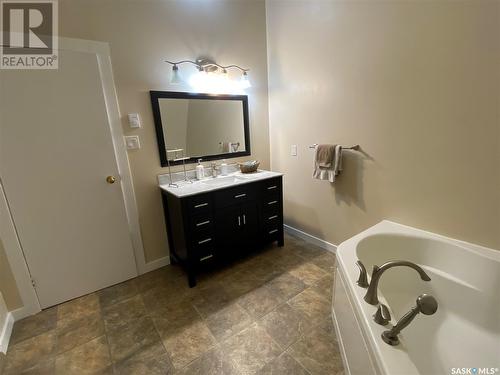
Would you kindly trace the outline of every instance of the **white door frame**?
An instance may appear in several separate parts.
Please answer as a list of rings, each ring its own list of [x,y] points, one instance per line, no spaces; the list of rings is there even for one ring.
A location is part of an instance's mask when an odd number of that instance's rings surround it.
[[[146,263],[139,223],[138,211],[135,196],[127,152],[125,145],[112,69],[108,43],[60,37],[59,42],[59,50],[66,50],[80,52],[88,52],[96,54],[98,61],[109,124],[120,177],[130,235],[133,247],[137,270],[140,275],[169,263],[168,257],[162,258],[154,262]],[[0,235],[22,300],[24,306],[12,312],[16,321],[40,311],[40,305],[34,288],[32,284],[28,266],[26,262],[22,248],[22,244],[19,240],[15,226],[10,214],[7,198],[4,193],[0,179]]]
[[[4,246],[6,256],[12,271],[23,306],[11,312],[15,320],[34,314],[40,311],[40,305],[35,291],[32,284],[30,275],[18,237],[17,232],[10,213],[10,209],[4,193],[2,182],[0,178],[0,238]]]

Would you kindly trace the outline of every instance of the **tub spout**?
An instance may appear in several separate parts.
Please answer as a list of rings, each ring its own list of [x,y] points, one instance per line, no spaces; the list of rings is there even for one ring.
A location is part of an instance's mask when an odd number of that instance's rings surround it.
[[[378,285],[380,278],[385,271],[390,268],[402,266],[409,267],[415,270],[419,273],[422,280],[426,281],[430,281],[431,279],[425,272],[421,267],[414,263],[407,261],[397,260],[399,261],[390,261],[385,263],[379,267],[375,265],[373,267],[371,279],[366,293],[364,297],[364,300],[371,305],[375,305],[379,303],[378,296]]]
[[[435,313],[438,308],[438,304],[435,298],[430,295],[422,294],[417,298],[416,302],[416,306],[403,316],[392,329],[384,331],[381,336],[384,342],[392,346],[399,345],[399,340],[398,335],[401,331],[403,329],[409,325],[416,316],[420,313],[427,315],[431,315]]]

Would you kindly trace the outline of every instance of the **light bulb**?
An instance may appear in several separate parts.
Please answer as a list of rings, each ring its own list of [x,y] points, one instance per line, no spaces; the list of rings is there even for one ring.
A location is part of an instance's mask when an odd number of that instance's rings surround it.
[[[228,94],[243,94],[244,92],[240,81],[230,79],[227,70],[223,69],[221,73],[207,72],[203,69],[198,68],[198,72],[191,76],[189,82],[192,87],[198,92],[221,94],[225,93]],[[249,87],[248,80],[245,87]]]
[[[251,87],[251,84],[248,78],[248,76],[247,72],[243,72],[240,82],[242,89],[246,89]]]
[[[207,82],[207,74],[202,70],[204,69],[199,69],[196,73],[192,75],[189,81],[190,85],[198,91],[201,92],[206,92]]]
[[[176,84],[180,84],[182,81],[182,79],[180,75],[178,66],[174,64],[172,68],[172,75],[171,73],[170,83],[175,85]]]

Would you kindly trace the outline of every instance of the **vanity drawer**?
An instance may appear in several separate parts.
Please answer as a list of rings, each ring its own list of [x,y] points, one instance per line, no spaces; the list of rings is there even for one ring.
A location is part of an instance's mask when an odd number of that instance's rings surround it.
[[[206,241],[207,243],[210,242],[214,243],[214,230],[212,226],[202,226],[204,227],[200,227],[196,230],[193,230],[193,231],[191,235],[191,241],[195,247],[199,245],[199,242],[203,241],[207,239],[211,239],[211,241]]]
[[[255,198],[255,188],[253,188],[253,184],[245,184],[233,188],[221,190],[214,193],[215,205],[218,209],[220,207],[225,207],[246,202]]]
[[[190,226],[192,231],[196,233],[204,230],[208,228],[212,229],[214,225],[214,221],[213,216],[211,212],[205,212],[197,215],[193,215],[190,219]]]
[[[263,238],[265,241],[274,240],[278,238],[280,236],[282,228],[280,220],[277,220],[273,223],[265,223],[263,229]]]
[[[262,206],[264,214],[266,215],[269,213],[277,212],[281,212],[282,203],[281,198],[282,200],[281,195],[274,195],[274,194],[269,196],[262,200]]]
[[[201,262],[206,261],[213,258],[215,254],[215,239],[213,235],[211,235],[205,238],[195,240],[195,244],[193,248],[193,253],[195,260]]]
[[[272,190],[274,191],[266,192],[262,198],[262,202],[267,203],[274,201],[281,201],[282,195],[280,190]]]
[[[264,197],[271,195],[281,195],[282,189],[282,181],[281,176],[277,178],[267,179],[261,182],[261,191]]]
[[[278,209],[274,210],[270,210],[264,213],[262,217],[262,221],[263,225],[267,227],[269,225],[275,225],[279,226],[280,223],[282,219],[281,211]]]
[[[211,194],[201,194],[191,197],[189,197],[187,201],[187,205],[189,213],[194,215],[211,212],[213,203]]]

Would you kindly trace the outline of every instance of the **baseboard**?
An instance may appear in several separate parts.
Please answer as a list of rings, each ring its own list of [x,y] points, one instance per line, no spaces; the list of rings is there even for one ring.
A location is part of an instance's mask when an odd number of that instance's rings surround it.
[[[5,353],[7,352],[8,347],[14,323],[14,318],[11,312],[9,312],[6,316],[6,318],[4,322],[3,321],[3,326],[0,332],[0,352]]]
[[[141,273],[147,273],[170,264],[170,260],[169,256],[165,256],[165,257],[160,258],[150,262],[146,263],[143,268]]]
[[[293,227],[285,224],[284,229],[291,234],[317,246],[334,253],[336,252],[337,246],[319,238],[310,234]]]
[[[16,322],[22,319],[36,314],[42,310],[39,307],[35,306],[25,306],[20,308],[19,308],[10,312],[11,313],[14,320]]]

